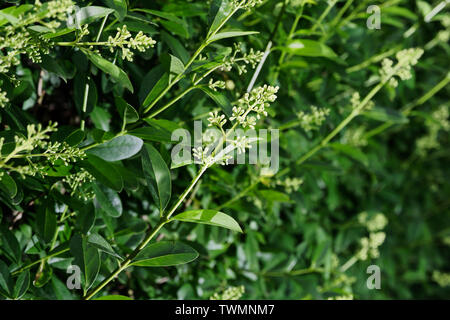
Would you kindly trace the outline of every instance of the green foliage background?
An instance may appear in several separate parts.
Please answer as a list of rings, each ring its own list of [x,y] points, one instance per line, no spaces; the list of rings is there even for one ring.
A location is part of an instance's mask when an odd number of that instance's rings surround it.
[[[448,129],[450,28],[448,8],[427,24],[423,19],[433,6],[423,1],[294,1],[267,0],[249,10],[239,10],[224,26],[224,30],[255,31],[259,33],[218,40],[205,48],[201,55],[214,63],[239,40],[244,53],[251,49],[264,51],[269,40],[274,43],[255,85],[279,85],[278,98],[267,110],[269,114],[256,128],[280,128],[280,172],[275,176],[262,176],[259,165],[214,166],[207,170],[177,211],[218,208],[238,222],[244,233],[208,225],[175,221],[167,224],[151,242],[175,240],[196,250],[200,256],[190,263],[169,267],[129,267],[98,294],[121,295],[139,299],[207,299],[228,287],[243,286],[245,299],[325,299],[345,296],[357,299],[449,299],[448,285],[450,232],[449,225],[449,140]],[[247,64],[248,73],[215,71],[212,78],[226,82],[225,90],[192,90],[149,122],[135,121],[145,115],[146,98],[167,67],[176,75],[188,73],[162,97],[153,111],[180,95],[208,66],[182,70],[204,39],[223,1],[113,1],[75,1],[79,7],[101,6],[104,10],[86,20],[92,42],[105,21],[100,41],[116,34],[116,29],[126,24],[134,36],[141,30],[157,43],[143,52],[135,51],[133,62],[122,58],[119,48],[83,47],[64,44],[73,41],[76,31],[59,32],[67,27],[63,24],[50,31],[44,22],[30,32],[50,36],[49,51],[37,62],[30,61],[27,51],[9,73],[0,75],[1,90],[10,100],[1,110],[1,137],[5,137],[1,158],[6,158],[17,134],[26,132],[27,124],[58,122],[59,129],[49,139],[68,142],[77,149],[96,143],[102,147],[89,152],[87,159],[49,165],[45,159],[17,159],[1,168],[0,295],[26,299],[79,299],[88,291],[66,289],[67,269],[75,261],[88,261],[83,277],[93,288],[112,273],[120,258],[128,255],[144,238],[148,227],[158,225],[160,205],[153,199],[151,171],[160,175],[171,188],[171,201],[159,193],[162,204],[172,206],[200,169],[194,163],[170,170],[170,132],[178,126],[192,130],[194,119],[202,119],[206,128],[208,112],[228,107],[244,93],[255,71]],[[351,96],[357,91],[363,98],[379,81],[378,73],[384,56],[394,59],[397,50],[422,47],[425,52],[413,70],[411,79],[400,82],[397,88],[385,85],[372,100],[375,107],[352,120],[332,141],[303,162],[298,160],[323,141],[352,110]],[[372,217],[381,212],[388,220],[378,258],[355,259],[361,249],[361,239],[371,234],[358,218],[363,211]],[[298,112],[311,113],[311,105],[331,110],[325,121],[312,130],[305,130]],[[96,179],[73,190],[63,179],[86,168]],[[381,268],[381,290],[368,290],[366,267],[374,264]],[[367,28],[367,6],[375,4],[381,7],[381,30]],[[16,168],[30,165],[29,161],[55,173],[46,176],[22,174]],[[0,37],[8,24],[20,18],[20,12],[0,10]],[[302,178],[302,186],[291,191],[284,183],[286,178]],[[2,1],[1,9],[28,4],[34,1]],[[124,107],[135,120],[123,123]],[[125,125],[128,134],[110,141]],[[303,40],[311,40],[302,51],[295,44]],[[154,168],[142,170],[144,157]],[[105,61],[91,56],[98,49]]]

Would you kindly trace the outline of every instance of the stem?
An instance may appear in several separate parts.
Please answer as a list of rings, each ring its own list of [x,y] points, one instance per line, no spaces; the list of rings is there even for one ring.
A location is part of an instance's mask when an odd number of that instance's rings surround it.
[[[58,251],[56,252],[48,255],[35,261],[30,263],[19,269],[13,272],[12,273],[13,276],[18,274],[28,269],[37,264],[47,260],[55,256],[57,256],[66,252],[69,251],[69,248],[65,248]]]
[[[159,223],[150,231],[144,239],[128,257],[105,279],[98,285],[83,297],[84,300],[89,300],[99,292],[103,288],[110,282],[119,274],[128,267],[134,258],[141,252],[160,230],[166,223],[170,222],[169,218],[178,208],[206,170],[208,166],[203,166],[197,175],[192,181],[186,190],[182,194],[167,215],[161,219]]]
[[[266,47],[264,54],[255,71],[247,89],[247,93],[248,92],[252,91],[258,77],[267,58],[270,53],[272,47],[273,41],[274,38],[277,32],[282,20],[282,18],[285,12],[289,0],[285,0],[283,4],[283,6],[278,15],[275,27],[274,28],[267,44]],[[302,8],[303,10],[303,5]]]
[[[373,88],[360,104],[328,135],[318,144],[313,148],[296,161],[296,165],[300,165],[310,158],[323,148],[343,129],[357,116],[360,114],[360,113],[368,103],[385,84],[386,84],[387,80],[386,81],[380,82],[377,86]],[[278,177],[282,176],[290,172],[291,168],[285,168],[277,173]],[[239,198],[245,195],[245,194],[252,189],[248,189],[239,194]],[[398,65],[392,72],[391,76],[388,79],[392,77],[397,71]]]
[[[161,220],[147,235],[144,239],[138,246],[115,270],[105,279],[98,285],[83,297],[84,300],[89,300],[95,295],[125,269],[127,268],[132,261],[139,253],[152,239],[167,222],[166,220]]]
[[[316,29],[321,23],[324,19],[326,17],[337,2],[337,0],[332,0],[334,1],[330,2],[328,6],[319,18],[315,23],[311,29],[311,32],[314,32]]]
[[[88,75],[85,88],[83,100],[82,113],[82,119],[85,115],[87,110],[87,105],[90,87],[89,84],[90,78]],[[104,18],[102,22],[101,26],[97,34],[96,41],[97,42],[92,45],[98,45],[100,37],[103,31],[106,22],[108,17],[108,13]],[[83,132],[85,129],[85,119],[83,119],[81,121],[80,127]],[[90,66],[90,63],[88,63],[88,66]]]
[[[225,207],[226,207],[232,203],[240,199],[244,196],[250,191],[256,187],[262,180],[262,178],[260,178],[254,182],[248,186],[248,187],[243,190],[237,195],[223,204],[215,208],[215,210],[220,210]]]
[[[423,104],[433,97],[434,95],[445,87],[450,83],[450,71],[444,79],[443,79],[424,95],[415,101],[409,104],[402,109],[401,113],[407,117],[414,108]],[[368,139],[380,133],[393,126],[396,123],[390,122],[386,122],[366,133],[364,136],[365,139]]]
[[[85,151],[95,147],[101,144],[105,143],[114,139],[120,136],[126,135],[127,133],[126,129],[125,131],[120,132],[110,139],[106,141],[99,142],[95,142],[89,145],[85,146],[81,148],[80,149],[80,150]]]
[[[84,93],[82,111],[82,116],[83,118],[86,113],[87,109],[87,105],[89,93],[89,84],[90,78],[88,75],[85,88]],[[83,119],[82,118],[80,127],[83,132],[85,129],[85,119]]]
[[[198,86],[202,80],[209,76],[210,74],[223,66],[223,64],[221,64],[209,70],[202,76],[194,82],[192,86],[186,89],[177,96],[175,97],[162,107],[148,116],[145,116],[146,119],[150,119],[155,117],[157,115],[164,111],[182,98],[191,91],[195,89],[200,88]],[[245,60],[243,59],[245,58],[239,58],[235,60],[236,62]]]
[[[354,256],[348,260],[345,264],[341,266],[340,270],[342,271],[340,272],[344,272],[346,271],[358,261],[358,259]]]
[[[297,160],[296,164],[299,165],[303,163],[324,147],[326,147],[329,142],[343,129],[357,116],[358,116],[363,109],[367,104],[375,95],[385,84],[386,82],[384,81],[379,83],[376,87],[373,88],[365,98],[338,126],[317,145],[307,153]]]
[[[177,209],[181,204],[189,193],[200,179],[203,174],[207,169],[209,167],[205,166],[202,166],[200,170],[197,174],[193,179],[188,187],[180,196],[177,201],[171,209],[166,215],[166,219],[170,219],[172,215]]]
[[[184,77],[186,71],[189,67],[206,47],[207,45],[203,42],[201,45],[187,63],[184,67],[184,71],[176,76],[174,80],[168,84],[164,90],[154,99],[150,105],[145,108],[144,113],[144,114],[149,112],[164,95],[177,83]]]
[[[287,39],[288,41],[292,39],[294,35],[297,28],[298,24],[300,20],[303,15],[304,6],[302,5],[300,12],[300,13],[296,15],[293,25],[292,25]],[[285,52],[287,51],[282,51],[282,52],[278,61],[278,64],[275,73],[274,80],[275,82],[278,78],[281,66],[285,59],[287,53]]]
[[[187,94],[193,90],[196,89],[196,86],[192,86],[188,88],[176,97],[174,98],[161,108],[153,113],[146,117],[145,118],[149,119],[153,118],[159,114],[164,111],[175,103],[181,99]]]
[[[396,47],[391,49],[385,52],[378,55],[376,55],[361,63],[357,65],[347,68],[346,71],[347,73],[351,73],[364,69],[372,64],[377,63],[399,51],[402,48],[399,46]]]
[[[332,27],[336,26],[339,22],[340,20],[351,5],[352,4],[354,0],[347,0],[346,4],[343,6],[331,23],[331,24]]]
[[[182,73],[178,74],[173,81],[169,83],[163,91],[153,100],[151,104],[144,109],[144,114],[149,112],[164,96],[171,88],[183,78],[184,78],[185,74],[188,69],[205,48],[211,43],[210,40],[213,36],[215,36],[226,23],[241,7],[245,0],[243,0],[229,15],[225,17],[225,18],[217,28],[216,30],[209,34],[204,42],[200,46],[186,64]]]

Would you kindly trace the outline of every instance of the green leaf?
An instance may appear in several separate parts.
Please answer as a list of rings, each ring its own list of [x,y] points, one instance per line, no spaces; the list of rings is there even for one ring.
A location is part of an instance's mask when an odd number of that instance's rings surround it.
[[[127,167],[117,164],[113,164],[115,170],[119,172],[122,177],[124,185],[124,186],[127,190],[134,191],[138,189],[139,188],[138,173],[139,168],[134,168],[133,166],[133,170]]]
[[[60,59],[56,59],[47,55],[42,55],[42,61],[40,64],[42,68],[50,72],[52,72],[59,76],[63,81],[67,83],[67,79],[71,79],[75,76],[76,70],[73,64],[69,61]]]
[[[119,114],[126,124],[131,123],[133,123],[139,120],[139,115],[137,111],[121,97],[115,97],[115,104],[119,113]]]
[[[175,22],[180,23],[181,23],[182,20],[174,15],[170,13],[156,10],[146,9],[139,9],[139,11],[147,13],[164,19]]]
[[[8,229],[6,225],[2,225],[0,229],[2,244],[1,246],[3,253],[9,257],[13,262],[18,263],[21,261],[22,252],[18,241],[14,234],[9,230]]]
[[[144,9],[139,9],[139,11],[147,13],[165,19],[158,22],[169,31],[182,37],[187,38],[189,37],[188,25],[185,21],[170,13],[156,10]]]
[[[300,56],[319,57],[333,58],[337,58],[337,56],[333,50],[324,44],[316,41],[304,39],[300,40],[296,39],[298,40],[293,40],[289,42],[285,48],[282,48],[282,50],[287,50],[289,53]]]
[[[141,150],[143,143],[142,139],[136,137],[131,135],[122,135],[124,136],[119,136],[107,142],[86,151],[87,154],[92,154],[97,156],[107,161],[117,161],[127,159],[135,155]]]
[[[77,146],[83,141],[85,137],[85,133],[83,130],[79,129],[77,129],[70,133],[64,140],[68,145],[73,146]]]
[[[165,74],[164,65],[160,64],[149,71],[144,77],[141,82],[140,88],[138,94],[140,103],[144,106],[146,106],[145,101],[149,104],[151,103],[150,99],[152,99],[148,97],[153,90],[158,90],[154,88]],[[167,78],[167,84],[168,82],[168,76]]]
[[[338,143],[331,143],[330,146],[334,149],[345,154],[367,166],[369,162],[367,155],[357,148],[354,147],[349,145],[346,145]]]
[[[126,16],[127,14],[127,4],[125,0],[104,0],[107,6],[115,10],[116,15],[121,22]]]
[[[290,200],[289,196],[281,192],[276,191],[272,190],[259,190],[258,193],[260,193],[262,197],[263,198],[269,201],[282,202],[290,202]]]
[[[363,112],[363,115],[371,119],[384,122],[389,122],[401,124],[404,124],[409,122],[408,118],[400,112],[396,110],[388,108],[373,107],[373,108],[367,111]]]
[[[42,37],[46,39],[51,39],[55,38],[75,32],[76,28],[65,28],[58,30],[58,31],[44,34]]]
[[[233,10],[233,6],[231,1],[227,0],[212,0],[209,15],[209,21],[210,27],[208,33],[208,38],[212,34],[218,30],[224,20],[231,14]]]
[[[164,41],[170,48],[175,55],[182,60],[182,61],[185,65],[189,60],[190,56],[188,52],[180,41],[174,37],[173,37],[166,32],[162,31],[161,33],[161,37]]]
[[[103,58],[102,57],[87,50],[83,50],[83,51],[91,62],[101,70],[106,73],[110,75],[115,81],[127,89],[133,94],[133,87],[126,73],[120,68],[114,64]]]
[[[16,25],[19,21],[19,19],[18,19],[12,15],[8,14],[4,12],[0,11],[0,18],[2,18],[6,20],[13,25]]]
[[[409,10],[408,9],[396,6],[391,6],[393,7],[389,7],[383,8],[383,14],[393,15],[397,15],[408,19],[413,21],[419,18],[418,17],[416,14]]]
[[[103,129],[94,128],[91,132],[90,130],[90,135],[94,141],[95,142],[99,144],[109,141],[115,138],[115,136],[113,133],[102,130]]]
[[[190,35],[189,32],[187,24],[182,20],[181,19],[181,23],[171,21],[167,21],[163,20],[159,22],[162,26],[171,32],[184,38],[189,38]]]
[[[52,29],[51,29],[47,27],[35,25],[33,26],[28,27],[28,29],[38,33],[43,33],[43,34],[52,32]]]
[[[241,228],[237,222],[230,216],[224,213],[214,210],[191,210],[179,214],[172,218],[174,220],[189,222],[211,225],[226,228],[235,231],[239,232],[243,232]]]
[[[200,89],[204,92],[220,107],[227,117],[231,117],[232,115],[232,109],[233,107],[231,103],[224,94],[221,93],[213,90],[208,87],[204,86],[199,86]]]
[[[122,260],[122,257],[116,253],[112,247],[103,237],[96,233],[93,233],[88,236],[88,242],[96,247],[102,251],[117,258]]]
[[[227,31],[218,33],[208,39],[208,43],[213,43],[211,42],[217,41],[223,39],[235,37],[244,36],[253,34],[257,34],[260,32],[252,31],[243,31],[238,30],[234,31]]]
[[[52,277],[51,282],[51,287],[56,299],[61,300],[72,300],[73,298],[72,294],[71,293],[68,289],[65,282],[60,281],[57,277]]]
[[[96,106],[91,110],[90,115],[89,114],[91,120],[94,124],[96,128],[101,130],[108,131],[110,130],[110,124],[112,116],[111,115],[108,111],[103,108]]]
[[[95,300],[134,300],[131,298],[126,296],[120,295],[106,295],[108,296],[103,296],[98,298],[92,299]]]
[[[172,241],[163,241],[155,243],[149,245],[138,254],[131,264],[131,265],[148,267],[158,267],[171,266],[188,263],[194,260],[198,257],[198,252],[184,243]]]
[[[95,155],[89,154],[87,160],[82,161],[82,165],[86,168],[86,170],[90,173],[98,180],[103,184],[108,187],[116,191],[121,191],[123,187],[123,182],[121,174],[117,171],[113,165]]]
[[[165,90],[173,79],[175,77],[180,73],[184,72],[184,65],[182,61],[176,57],[172,55],[168,54],[164,54],[161,58],[162,65],[149,72],[144,79],[144,82],[149,82],[149,86],[145,85],[142,85],[140,95],[145,93],[143,92],[148,92],[143,102],[143,107],[146,107],[152,104],[155,99]],[[151,86],[151,90],[149,89]]]
[[[57,159],[53,164],[49,164],[43,167],[42,171],[45,172],[46,175],[56,177],[63,177],[71,174],[71,171],[73,167],[72,165],[66,165],[62,159]]]
[[[186,159],[188,160],[177,162],[172,162],[171,165],[171,167],[169,168],[174,169],[189,165],[194,163],[193,159]]]
[[[115,11],[111,9],[99,6],[86,6],[76,11],[74,15],[68,17],[67,24],[68,28],[75,28],[87,24],[89,24],[101,18],[102,18],[111,13]]]
[[[167,165],[159,153],[152,145],[146,144],[142,150],[142,164],[143,172],[152,196],[154,200],[157,204],[161,212],[167,207],[171,196],[171,176]]]
[[[147,118],[143,120],[151,126],[158,129],[167,131],[171,133],[176,130],[182,128],[177,122],[172,121],[164,119],[151,119]]]
[[[12,294],[12,288],[13,286],[11,277],[10,272],[8,267],[4,261],[0,260],[0,294],[8,298],[10,298]]]
[[[79,235],[74,235],[70,242],[70,253],[75,257],[74,264],[79,267],[83,275],[81,281],[83,288],[85,292],[91,287],[97,276],[100,268],[100,253],[96,247],[88,243],[87,238]]]
[[[151,127],[142,127],[129,131],[128,133],[132,135],[142,139],[145,141],[161,142],[166,143],[172,143],[171,137],[171,133],[165,130],[161,130]]]
[[[172,55],[168,54],[169,55],[164,55],[162,58],[162,62],[165,66],[170,76],[169,77],[169,82],[172,82],[173,78],[174,78],[185,71],[185,68],[183,62],[178,58]]]
[[[0,170],[0,190],[4,191],[10,198],[14,198],[18,191],[17,186],[15,182],[11,176],[5,171],[4,170]]]
[[[30,283],[30,274],[28,270],[23,272],[22,272],[17,279],[14,287],[13,294],[14,299],[19,299],[25,294],[29,287]]]
[[[103,210],[110,216],[116,218],[121,216],[123,211],[122,203],[119,196],[114,190],[104,187],[102,187],[96,183],[93,183],[92,185],[98,202]]]
[[[425,17],[427,15],[431,12],[433,8],[430,3],[429,3],[425,1],[420,0],[418,1],[417,2],[417,8],[420,13]]]
[[[169,73],[164,73],[155,84],[147,95],[143,103],[142,103],[144,107],[151,105],[151,104],[163,91],[168,85],[169,83]],[[154,74],[149,74],[149,76],[153,75]]]
[[[57,229],[57,216],[53,213],[47,207],[38,211],[36,221],[37,230],[40,236],[46,244],[52,241]]]
[[[96,217],[96,213],[94,207],[92,203],[89,204],[84,206],[78,211],[76,218],[76,223],[75,225],[78,230],[83,234],[87,234],[93,226],[95,222]]]
[[[0,10],[0,26],[5,24],[9,22],[16,23],[19,21],[19,16],[32,9],[34,5],[28,4],[23,4],[25,5],[15,6],[11,6],[2,10]]]

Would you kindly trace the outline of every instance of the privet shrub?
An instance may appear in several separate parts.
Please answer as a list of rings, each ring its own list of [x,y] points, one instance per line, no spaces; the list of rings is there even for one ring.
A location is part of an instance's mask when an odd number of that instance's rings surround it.
[[[174,299],[240,299],[444,298],[449,282],[448,265],[450,238],[448,211],[449,52],[450,20],[446,12],[424,21],[433,8],[425,1],[284,0],[134,1],[15,0],[0,4],[0,201],[0,295],[5,299]],[[262,142],[269,142],[271,165],[248,156]],[[246,130],[270,129],[265,137],[250,137],[242,133]],[[367,279],[378,266],[382,277],[371,284]],[[176,150],[193,155],[178,162]],[[199,142],[195,123],[204,125]],[[246,164],[235,164],[239,155]]]

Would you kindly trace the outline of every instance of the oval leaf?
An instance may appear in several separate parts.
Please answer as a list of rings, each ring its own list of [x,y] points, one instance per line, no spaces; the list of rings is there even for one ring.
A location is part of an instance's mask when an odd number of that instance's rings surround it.
[[[0,189],[4,191],[10,198],[13,198],[17,193],[17,186],[15,182],[4,170],[0,171]]]
[[[197,251],[185,244],[180,242],[163,241],[161,242],[151,244],[139,253],[131,264],[136,266],[155,267],[171,266],[188,263],[196,259],[199,255]]]
[[[45,209],[39,211],[37,215],[37,228],[38,232],[45,243],[49,243],[53,238],[55,234],[57,227],[57,219],[56,215],[49,210],[49,208],[43,208]]]
[[[191,210],[179,214],[172,218],[174,220],[204,224],[222,227],[238,232],[242,232],[242,230],[238,223],[230,216],[224,213],[214,210]]]
[[[210,43],[216,41],[223,39],[235,37],[244,36],[253,34],[257,34],[260,32],[252,31],[241,31],[237,30],[239,31],[227,31],[218,33],[211,37],[208,42]]]
[[[12,286],[12,281],[11,277],[10,272],[7,265],[1,259],[0,261],[0,294],[8,298],[11,296]]]
[[[122,203],[119,196],[114,190],[104,187],[99,186],[99,185],[94,183],[92,186],[94,190],[96,196],[96,200],[97,200],[101,208],[110,216],[116,218],[121,216],[123,210]]]
[[[120,97],[115,97],[115,103],[119,114],[126,124],[135,122],[139,119],[139,115],[135,109],[122,98]]]
[[[120,68],[114,64],[98,55],[95,54],[87,50],[83,50],[83,51],[91,62],[101,70],[106,73],[110,75],[116,82],[120,84],[131,92],[133,93],[133,87],[126,73]]]
[[[103,237],[98,234],[93,233],[88,236],[88,242],[102,251],[117,258],[122,259],[122,257],[116,253],[112,247]]]
[[[106,186],[116,191],[120,191],[123,187],[123,180],[121,174],[117,171],[113,165],[102,159],[97,156],[90,154],[87,160],[83,161],[83,166],[99,181]]]
[[[98,274],[100,267],[100,254],[97,248],[92,245],[88,243],[87,238],[79,235],[72,236],[70,243],[70,253],[75,257],[74,264],[78,266],[83,275],[81,280],[83,288],[85,292],[89,289],[95,280]]]
[[[9,230],[8,230],[6,225],[5,225],[0,228],[1,241],[1,248],[3,252],[4,256],[5,255],[13,261],[17,263],[21,260],[22,253],[19,242],[18,241],[14,234]]]
[[[290,53],[296,55],[303,56],[316,57],[337,58],[336,54],[331,48],[324,44],[313,40],[301,39],[303,40],[293,40],[288,43],[287,47],[281,50],[286,50]]]
[[[30,281],[30,274],[28,270],[26,271],[21,273],[18,278],[15,284],[13,293],[14,299],[19,299],[25,294],[29,287]]]
[[[143,144],[143,140],[137,137],[130,135],[124,135],[115,138],[109,141],[98,146],[88,150],[86,153],[95,155],[107,161],[117,161],[126,159],[131,157],[138,153],[141,149]]]
[[[142,153],[142,166],[144,174],[146,180],[152,196],[154,200],[158,205],[161,212],[165,209],[169,202],[171,195],[171,179],[170,172],[165,162],[157,150],[151,145],[145,143]]]

